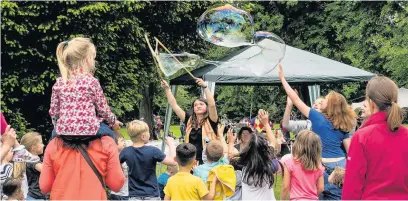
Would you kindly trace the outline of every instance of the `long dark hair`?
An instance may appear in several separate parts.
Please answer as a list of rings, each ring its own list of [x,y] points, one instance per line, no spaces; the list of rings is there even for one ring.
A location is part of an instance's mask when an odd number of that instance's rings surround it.
[[[239,154],[239,158],[236,166],[244,167],[243,176],[243,181],[248,184],[257,187],[262,187],[265,181],[269,186],[270,189],[274,183],[274,175],[279,169],[280,163],[276,159],[273,148],[269,146],[267,138],[263,135],[257,134],[253,134],[250,142],[248,146]]]
[[[193,128],[198,128],[199,124],[201,127],[209,117],[208,108],[208,101],[205,99],[201,97],[198,98],[197,98],[192,102],[191,109],[192,109],[191,122],[193,126]],[[203,118],[200,122],[197,122],[197,117],[194,111],[194,105],[196,101],[200,101],[205,103],[207,107],[207,111],[204,113]]]

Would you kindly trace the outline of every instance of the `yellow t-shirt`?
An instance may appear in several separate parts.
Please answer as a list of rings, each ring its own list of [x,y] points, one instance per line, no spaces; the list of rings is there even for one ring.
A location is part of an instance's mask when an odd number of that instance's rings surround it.
[[[191,175],[190,173],[184,172],[179,172],[173,176],[169,178],[166,186],[164,190],[165,195],[171,197],[171,200],[201,200],[201,198],[209,193],[208,189],[204,183],[199,177]]]

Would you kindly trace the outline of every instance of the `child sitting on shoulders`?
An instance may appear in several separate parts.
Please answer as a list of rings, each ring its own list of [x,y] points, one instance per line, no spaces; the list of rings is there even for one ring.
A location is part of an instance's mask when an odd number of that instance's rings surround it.
[[[167,184],[169,178],[174,175],[178,172],[178,167],[176,166],[167,166],[167,168],[166,172],[161,174],[158,179],[160,193],[160,197],[163,201],[164,197],[164,189]]]
[[[191,175],[190,172],[191,168],[196,164],[195,157],[196,159],[196,149],[194,145],[186,143],[184,143],[177,146],[176,151],[176,158],[179,168],[179,172],[173,176],[170,177],[164,190],[165,195],[164,200],[213,200],[215,195],[215,186],[218,179],[214,179],[211,186],[209,191],[203,181],[198,177]]]

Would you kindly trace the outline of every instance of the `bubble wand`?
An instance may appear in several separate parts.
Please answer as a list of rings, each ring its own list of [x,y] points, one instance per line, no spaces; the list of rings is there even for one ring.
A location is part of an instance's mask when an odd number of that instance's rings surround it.
[[[174,58],[179,64],[183,66],[183,69],[194,79],[198,79],[187,69],[186,68],[173,54],[173,53],[166,48],[156,37],[154,37],[156,41],[160,46]],[[160,61],[159,64],[160,66]]]
[[[146,42],[147,43],[153,58],[154,64],[156,67],[157,68],[160,79],[163,79],[163,76],[161,72],[160,67],[158,63],[155,51],[153,51],[153,48],[152,48],[149,40],[147,34],[145,34],[145,38]],[[156,53],[157,51],[157,41],[156,43]]]

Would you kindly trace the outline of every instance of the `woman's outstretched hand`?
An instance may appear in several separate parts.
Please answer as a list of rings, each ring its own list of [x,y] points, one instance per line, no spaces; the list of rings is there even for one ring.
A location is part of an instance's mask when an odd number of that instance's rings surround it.
[[[258,113],[258,117],[263,126],[269,125],[269,116],[268,112],[262,109],[260,109]]]
[[[165,89],[169,89],[169,87],[168,83],[164,80],[162,78],[161,83],[161,87]]]
[[[200,78],[196,78],[196,83],[200,86],[204,88],[208,87],[207,86],[207,83],[206,83]]]

